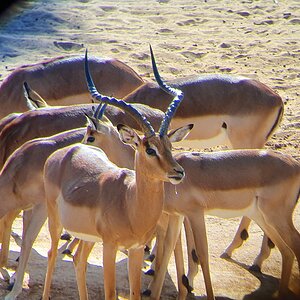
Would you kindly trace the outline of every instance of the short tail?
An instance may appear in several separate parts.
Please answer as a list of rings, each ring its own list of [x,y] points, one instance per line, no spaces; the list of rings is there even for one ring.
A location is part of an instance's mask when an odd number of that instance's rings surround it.
[[[283,116],[284,110],[283,102],[279,109],[277,117],[272,127],[266,137],[266,140],[268,140],[275,130],[281,121],[281,120]]]

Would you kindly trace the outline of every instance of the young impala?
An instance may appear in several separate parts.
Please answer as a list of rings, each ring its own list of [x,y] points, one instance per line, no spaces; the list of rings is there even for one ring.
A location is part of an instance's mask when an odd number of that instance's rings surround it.
[[[97,91],[89,75],[86,57],[86,69],[89,89],[93,97],[102,102],[120,107],[138,121],[145,135],[141,138],[132,128],[122,125],[117,126],[123,142],[131,145],[136,148],[135,163],[135,171],[118,167],[109,161],[103,151],[97,148],[81,144],[76,145],[59,150],[49,157],[45,165],[44,175],[50,233],[52,242],[48,257],[48,265],[43,298],[48,300],[52,275],[56,258],[59,235],[63,227],[78,238],[92,242],[103,240],[103,254],[105,299],[115,299],[116,295],[115,286],[115,261],[116,251],[121,248],[128,249],[129,257],[129,264],[128,268],[130,287],[130,299],[140,299],[140,275],[144,252],[143,247],[154,231],[158,220],[162,212],[164,193],[163,181],[167,181],[176,184],[180,183],[184,177],[184,170],[174,160],[171,153],[171,142],[179,140],[185,136],[189,128],[180,128],[167,135],[167,131],[172,117],[183,98],[183,93],[163,85],[162,87],[173,95],[174,99],[168,109],[157,134],[149,122],[130,105],[111,97],[102,97]],[[83,225],[76,222],[78,218],[86,220]],[[151,202],[151,214],[147,213]]]
[[[1,105],[0,114],[0,119],[13,112],[23,112],[27,110],[24,100],[24,96],[22,88],[23,83],[26,82],[43,98],[51,105],[65,105],[85,103],[90,103],[90,96],[86,90],[85,80],[82,71],[84,60],[84,56],[67,56],[63,57],[58,57],[35,64],[22,66],[14,70],[9,76],[5,78],[0,87],[0,101]],[[95,74],[95,84],[102,93],[120,98],[130,93],[144,82],[142,78],[131,68],[117,59],[108,59],[94,57],[90,59],[92,72]]]

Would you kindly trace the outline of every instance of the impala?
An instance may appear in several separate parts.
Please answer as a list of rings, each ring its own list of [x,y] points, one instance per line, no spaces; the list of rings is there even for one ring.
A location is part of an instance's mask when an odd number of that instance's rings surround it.
[[[201,222],[193,223],[192,233],[198,236],[196,248],[188,249],[189,255],[200,262],[203,269],[209,297],[213,299],[212,286],[209,273],[206,234],[203,230],[204,224],[203,218],[204,214],[232,217],[246,215],[255,221],[268,233],[269,226],[273,226],[274,220],[277,224],[275,234],[269,236],[273,239],[279,227],[291,222],[292,214],[297,201],[300,184],[300,167],[299,163],[287,155],[268,150],[234,150],[225,152],[209,153],[187,153],[175,154],[175,159],[185,168],[186,176],[182,183],[176,186],[176,190],[169,184],[165,182],[165,198],[164,211],[170,214],[170,223],[167,229],[167,237],[158,236],[164,245],[163,259],[157,254],[156,258],[160,260],[159,265],[156,269],[154,280],[146,293],[153,299],[158,299],[160,294],[169,258],[180,231],[183,217],[177,217],[178,213],[188,216],[192,213],[194,219],[200,218]],[[99,147],[108,133],[111,137],[111,142],[115,143],[117,136],[111,124],[108,128],[93,118],[83,142]],[[85,272],[87,259],[94,243],[82,242],[74,257],[74,262],[77,269],[78,285],[81,295],[86,292]],[[177,264],[179,295],[179,299],[186,299],[186,294],[183,266]],[[292,227],[284,233],[295,241],[293,249],[290,244],[286,244],[294,251],[299,261],[299,233]],[[289,266],[283,268],[282,276],[283,280],[280,287],[281,293],[286,292],[289,273]],[[129,148],[119,149],[122,154],[121,161],[129,161],[133,154],[133,150]],[[286,245],[276,242],[282,254],[284,264],[291,259],[286,253]],[[274,216],[278,210],[282,213],[282,220],[277,221]],[[290,193],[284,202],[283,197],[288,186]],[[268,221],[268,226],[260,221],[262,214]],[[177,246],[176,262],[180,261],[180,254]],[[257,209],[263,209],[262,213]]]
[[[46,136],[50,136],[59,132],[80,127],[85,126],[86,122],[86,118],[84,114],[93,114],[94,104],[85,104],[83,105],[75,105],[64,107],[49,107],[41,109],[29,111],[22,114],[7,124],[2,130],[0,134],[0,168],[2,168],[5,162],[12,153],[19,147],[27,141],[36,138]],[[5,219],[0,221],[0,236],[3,235],[0,261],[1,265],[5,265],[7,261],[9,243],[9,239],[12,223],[16,216],[15,214],[9,215],[8,214]],[[114,124],[122,123],[130,126],[134,128],[139,128],[138,123],[118,108],[109,106],[106,111],[106,114]],[[155,129],[159,127],[159,123],[163,120],[163,112],[141,104],[135,104],[134,107],[147,117],[153,125]],[[1,225],[5,228],[6,233],[2,233]]]
[[[53,134],[67,130],[84,126],[86,123],[86,119],[85,114],[93,114],[94,104],[83,104],[61,107],[49,107],[37,110],[28,111],[22,114],[17,118],[6,125],[0,133],[0,167],[2,168],[6,160],[11,153],[25,142],[34,138],[53,135]],[[119,122],[126,124],[135,128],[139,128],[137,123],[125,114],[122,110],[111,106],[106,109],[106,114],[115,125]],[[154,128],[158,128],[159,124],[163,117],[163,113],[160,111],[141,104],[135,104],[135,108],[148,117],[153,124]]]
[[[282,117],[284,105],[280,96],[262,83],[256,80],[238,76],[225,75],[219,74],[207,75],[169,81],[170,85],[183,91],[185,98],[183,105],[179,108],[175,118],[172,120],[172,126],[178,127],[184,124],[193,123],[195,127],[187,139],[190,145],[199,148],[216,146],[217,145],[226,145],[230,148],[262,148],[277,127]],[[161,90],[156,83],[146,82],[123,99],[128,102],[140,102],[164,110],[170,100],[170,95]],[[224,256],[230,257],[235,249],[241,246],[247,235],[247,230],[250,224],[250,219],[244,217],[241,222],[232,242],[224,252]],[[261,255],[255,260],[254,269],[260,269],[264,257],[268,256],[269,248],[267,244],[267,237],[265,237],[263,242]],[[191,145],[191,140],[194,141]]]
[[[49,155],[58,149],[82,141],[86,128],[81,128],[68,131],[49,137],[32,140],[27,142],[15,151],[8,159],[0,174],[0,192],[1,190],[0,218],[8,214],[13,215],[18,214],[20,210],[25,210],[23,216],[25,220],[25,228],[23,228],[23,236],[20,256],[17,271],[13,278],[15,277],[15,283],[11,292],[5,298],[6,300],[11,299],[15,299],[22,289],[22,283],[26,266],[33,243],[47,217],[47,213],[44,192],[43,172],[44,164]],[[10,231],[4,230],[8,235],[9,240]]]
[[[25,209],[23,216],[27,221],[24,225],[21,250],[20,254],[18,267],[16,272],[9,281],[14,282],[12,291],[5,298],[5,300],[11,300],[16,298],[20,293],[22,289],[22,281],[32,245],[37,235],[46,219],[46,204],[44,192],[44,185],[42,173],[45,162],[49,155],[60,148],[82,141],[85,133],[89,134],[91,129],[89,125],[88,129],[84,128],[70,130],[53,136],[35,139],[25,143],[16,150],[8,159],[0,175],[0,190],[6,195],[1,200],[0,218],[7,214],[11,217],[3,218],[5,222],[5,229],[6,239],[9,239],[11,223],[20,210]],[[101,135],[97,137],[98,144],[106,152],[110,154],[110,159],[117,163],[120,167],[132,167],[134,158],[131,147],[123,144],[119,138],[118,132],[109,120],[104,116],[102,122],[97,125],[97,133]],[[121,146],[125,154],[127,150],[129,154],[125,155],[126,159],[123,158],[121,151],[115,150]],[[94,114],[98,117],[104,112],[96,110]],[[8,247],[3,246],[2,250],[8,251]],[[7,256],[7,251],[4,256]]]
[[[202,267],[208,299],[214,299],[209,270],[207,241],[205,227],[204,215],[208,214],[226,218],[241,216],[245,216],[255,221],[277,246],[282,256],[282,271],[279,289],[280,294],[283,298],[287,293],[294,255],[297,259],[300,272],[300,235],[293,225],[292,216],[300,191],[300,164],[290,156],[269,150],[230,150],[232,151],[209,153],[182,153],[175,155],[176,160],[185,170],[186,176],[182,183],[176,187],[176,193],[170,185],[165,185],[165,201],[164,208],[167,212],[184,215],[190,222],[195,242],[194,257],[198,259]],[[161,262],[160,267],[155,273],[154,279],[147,294],[158,300],[169,258],[180,231],[182,218],[175,216],[170,217],[170,222],[164,242],[163,262]],[[185,299],[183,295],[180,299]]]
[[[196,141],[195,147],[209,147],[223,144],[233,148],[262,148],[267,140],[272,134],[279,123],[283,114],[283,103],[281,97],[264,84],[256,80],[238,76],[215,74],[172,80],[169,84],[184,92],[186,100],[180,108],[173,120],[172,126],[178,127],[184,124],[193,123],[195,127],[187,139]],[[12,111],[23,111],[27,108],[22,101],[23,95],[20,87],[26,79],[49,103],[64,104],[90,102],[81,72],[82,57],[65,58],[61,57],[43,63],[19,68],[6,78],[0,88],[0,99],[3,109],[3,116]],[[111,59],[94,59],[93,63],[95,76],[97,85],[104,94],[120,97],[125,97],[125,102],[137,102],[147,104],[156,108],[165,109],[170,101],[171,96],[165,92],[155,83],[144,81],[129,67],[117,60]],[[231,256],[233,251],[243,244],[250,222],[248,218],[243,219],[232,242],[225,251],[224,256]],[[255,261],[255,268],[260,270],[262,261],[261,257],[266,257],[269,250],[265,236],[260,258]],[[57,80],[58,76],[62,80]]]
[[[86,73],[89,89],[93,98],[109,104],[117,106],[123,109],[139,122],[144,134],[142,138],[131,128],[123,125],[117,127],[123,142],[136,148],[135,163],[135,171],[118,167],[109,161],[103,151],[97,148],[81,144],[76,145],[59,150],[49,157],[45,165],[44,175],[48,214],[49,230],[51,237],[51,248],[48,255],[48,265],[43,297],[48,300],[51,280],[55,262],[60,231],[64,227],[76,237],[91,242],[103,240],[104,279],[105,299],[115,299],[116,295],[115,286],[115,261],[116,251],[120,248],[128,248],[129,264],[130,299],[140,299],[140,275],[143,258],[143,247],[154,231],[158,220],[162,212],[164,192],[163,182],[167,181],[176,184],[180,183],[184,176],[184,170],[174,160],[171,153],[171,142],[179,140],[185,136],[190,127],[178,129],[167,135],[170,121],[183,97],[182,93],[163,84],[163,88],[173,95],[174,99],[168,109],[157,134],[150,123],[129,104],[111,97],[103,97],[97,92],[89,74],[86,55]],[[84,226],[80,226],[75,220],[79,217],[86,220]],[[147,213],[149,206],[151,202],[151,214]]]
[[[67,56],[63,57],[59,57],[35,64],[22,66],[14,70],[9,76],[5,78],[0,87],[0,100],[1,104],[0,119],[13,112],[23,112],[28,109],[24,102],[24,96],[22,88],[23,82],[27,82],[35,91],[51,105],[64,105],[86,103],[90,103],[90,96],[86,90],[85,80],[81,70],[84,63],[84,56]],[[101,92],[105,94],[121,98],[128,94],[139,86],[144,82],[140,76],[131,68],[117,59],[107,59],[94,57],[90,59],[92,72],[95,74],[95,83]]]

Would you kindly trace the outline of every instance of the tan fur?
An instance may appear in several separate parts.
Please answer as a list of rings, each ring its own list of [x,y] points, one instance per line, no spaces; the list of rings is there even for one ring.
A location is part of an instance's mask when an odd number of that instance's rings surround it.
[[[281,97],[261,82],[252,79],[229,75],[213,74],[200,77],[195,77],[170,81],[169,84],[183,91],[185,99],[178,110],[172,123],[175,128],[191,122],[195,125],[189,139],[198,140],[213,138],[218,135],[224,123],[226,123],[227,131],[228,145],[234,148],[261,148],[279,123],[283,112],[283,103]],[[142,85],[130,94],[126,96],[124,100],[128,102],[140,102],[164,110],[167,106],[171,97],[159,88],[156,83],[148,82]],[[217,143],[209,146],[215,146],[219,143]]]
[[[34,91],[35,91],[51,105],[66,105],[84,103],[90,103],[90,97],[87,91],[83,68],[84,56],[66,56],[52,59],[32,65],[23,66],[13,71],[3,82],[0,87],[0,104],[1,102],[0,119],[13,112],[23,112],[27,110],[22,87],[24,82],[28,83]],[[128,66],[120,61],[115,59],[105,59],[95,57],[90,59],[91,70],[97,87],[104,94],[121,98],[128,94],[144,82],[138,74]]]
[[[13,121],[7,124],[0,133],[0,167],[2,167],[5,161],[11,153],[26,141],[39,137],[48,136],[67,130],[84,126],[87,122],[84,113],[91,115],[93,114],[93,104],[83,104],[64,107],[52,107],[25,112]],[[106,109],[106,114],[111,121],[116,125],[120,123],[139,129],[139,127],[137,123],[120,109],[111,106]],[[141,104],[137,104],[135,107],[145,115],[153,124],[154,128],[158,128],[163,116],[162,112]]]
[[[278,247],[282,255],[283,265],[280,285],[279,289],[280,295],[284,297],[288,291],[288,286],[294,254],[300,264],[300,235],[293,225],[292,216],[299,195],[300,183],[300,164],[290,156],[269,150],[235,150],[226,152],[204,153],[183,153],[176,155],[176,160],[185,168],[186,176],[182,183],[175,188],[165,184],[166,193],[164,209],[171,214],[166,236],[161,238],[163,242],[166,241],[159,268],[149,288],[151,292],[151,298],[155,299],[159,298],[169,258],[179,234],[182,222],[177,215],[184,215],[190,223],[195,242],[194,249],[201,265],[205,282],[208,299],[214,299],[214,295],[210,276],[208,260],[208,251],[204,215],[208,214],[226,218],[241,216],[245,216],[255,221]],[[187,292],[181,282],[179,299],[184,299]],[[184,275],[184,270],[180,275]]]
[[[75,145],[55,152],[47,161],[45,167],[45,185],[49,222],[49,227],[52,243],[49,253],[48,264],[43,299],[49,299],[50,285],[55,262],[60,230],[64,227],[80,238],[86,237],[88,241],[97,241],[99,237],[103,240],[104,252],[104,267],[105,299],[115,299],[115,281],[114,262],[117,249],[129,249],[129,265],[130,299],[140,299],[140,271],[143,255],[143,246],[152,235],[162,211],[164,194],[163,181],[174,181],[173,177],[183,178],[183,169],[174,161],[170,150],[171,145],[166,137],[153,136],[149,138],[140,139],[133,131],[125,128],[122,136],[129,135],[122,140],[130,140],[136,147],[135,173],[131,170],[119,168],[108,160],[103,151],[94,147],[83,145]],[[157,156],[151,156],[145,153],[149,146],[157,151]],[[79,218],[83,219],[89,217],[83,226],[79,226],[78,222],[73,221]],[[82,282],[78,283],[80,295],[87,293],[85,288],[82,292]],[[151,214],[146,213],[151,201]],[[106,253],[110,253],[108,259]],[[78,268],[75,269],[78,275]]]

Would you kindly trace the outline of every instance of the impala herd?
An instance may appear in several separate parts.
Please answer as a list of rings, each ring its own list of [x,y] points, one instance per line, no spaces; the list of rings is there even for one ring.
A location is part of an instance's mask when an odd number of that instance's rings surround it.
[[[282,257],[282,269],[278,295],[283,300],[289,292],[289,282],[295,255],[300,269],[300,235],[293,223],[293,213],[300,193],[300,163],[288,155],[263,148],[266,142],[276,129],[283,115],[283,102],[279,95],[259,81],[242,77],[218,74],[168,81],[161,80],[151,47],[150,48],[151,61],[156,83],[146,81],[127,65],[115,59],[103,59],[85,56],[61,57],[33,65],[22,66],[11,73],[0,85],[0,193],[0,240],[1,244],[0,269],[7,266],[11,231],[14,219],[23,211],[23,232],[21,250],[16,273],[9,279],[12,289],[4,300],[16,299],[21,293],[24,275],[32,246],[47,217],[51,243],[42,299],[48,300],[51,293],[51,285],[58,249],[58,243],[63,229],[75,238],[69,248],[70,253],[76,248],[73,258],[79,295],[80,299],[89,299],[86,279],[87,259],[95,243],[101,241],[103,245],[104,293],[107,300],[117,298],[115,266],[117,250],[127,250],[130,299],[141,299],[141,274],[145,246],[156,236],[152,267],[154,275],[143,296],[159,300],[170,257],[174,250],[177,273],[178,299],[184,299],[192,291],[199,264],[202,270],[208,300],[215,299],[209,267],[208,245],[205,224],[205,214],[228,218],[240,216],[242,220],[232,242],[223,253],[222,257],[230,257],[247,237],[250,221],[254,220],[264,232],[262,248],[251,268],[259,272],[263,262],[270,254],[272,242],[278,247]],[[198,147],[226,145],[230,150],[210,152],[172,152],[172,143],[186,139],[197,142]],[[181,235],[182,224],[185,228],[188,259],[188,274],[185,273]]]

